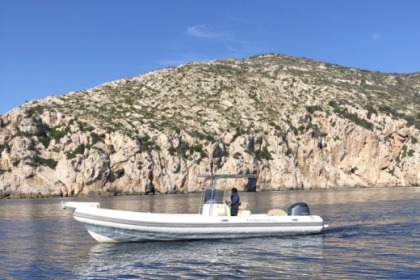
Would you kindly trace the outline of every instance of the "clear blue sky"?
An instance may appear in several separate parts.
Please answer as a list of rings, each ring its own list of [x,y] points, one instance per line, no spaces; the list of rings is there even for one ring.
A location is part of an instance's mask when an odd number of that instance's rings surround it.
[[[149,71],[190,62],[232,58],[243,58],[265,53],[276,53],[307,58],[375,71],[405,73],[420,72],[420,1],[414,0],[332,0],[328,1],[300,0],[287,1],[275,0],[170,0],[164,1],[154,0],[0,0],[0,115],[28,101],[90,88],[104,82],[135,76]]]

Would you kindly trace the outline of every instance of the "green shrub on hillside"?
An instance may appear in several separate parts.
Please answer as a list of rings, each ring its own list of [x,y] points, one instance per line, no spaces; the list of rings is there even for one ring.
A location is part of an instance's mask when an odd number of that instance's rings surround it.
[[[413,156],[415,151],[412,149],[407,149],[409,148],[405,145],[404,145],[401,150],[401,151],[398,155],[396,159],[397,164],[399,164],[403,158],[407,157],[411,157]]]
[[[56,140],[56,141],[60,141],[59,140],[70,132],[70,129],[67,127],[64,131],[58,130],[59,126],[56,126],[50,130],[50,137]]]
[[[37,157],[36,159],[37,163],[39,163],[41,165],[50,167],[51,169],[55,169],[56,165],[57,167],[58,162],[53,159],[45,159],[41,157]]]
[[[97,134],[93,132],[91,134],[91,143],[90,145],[92,146],[99,142],[103,142],[103,139]]]
[[[44,112],[44,108],[39,105],[26,109],[25,113],[27,117],[31,117],[37,114],[38,114],[38,115],[43,113]]]
[[[43,137],[38,137],[38,140],[42,143],[45,148],[49,148],[48,147],[50,143],[51,139],[50,137],[45,137],[45,136]]]
[[[328,103],[331,107],[332,106],[335,113],[340,116],[348,119],[356,124],[369,130],[373,130],[373,124],[363,119],[362,119],[355,114],[348,112],[347,108],[340,107],[338,103],[332,100]]]
[[[73,152],[68,152],[66,153],[67,159],[71,159],[75,158],[77,154],[84,154],[85,150],[85,146],[84,144],[80,144]]]
[[[257,150],[255,151],[255,155],[256,159],[260,161],[261,160],[273,160],[273,158],[271,154],[268,150],[269,149],[265,148],[262,150]]]
[[[322,107],[318,105],[314,105],[316,106],[307,106],[306,109],[308,112],[308,113],[312,114],[316,111],[322,111]]]

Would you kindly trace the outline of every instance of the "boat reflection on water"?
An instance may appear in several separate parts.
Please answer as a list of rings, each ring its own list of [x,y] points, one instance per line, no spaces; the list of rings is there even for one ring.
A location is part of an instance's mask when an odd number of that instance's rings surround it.
[[[308,235],[306,236],[281,238],[276,237],[221,240],[208,240],[164,242],[126,243],[100,243],[92,247],[87,260],[82,261],[83,265],[73,272],[82,278],[94,278],[112,275],[117,278],[138,277],[147,278],[180,277],[193,279],[211,277],[227,277],[231,276],[259,278],[264,276],[277,277],[289,275],[313,276],[322,274],[322,261],[324,257],[323,248],[323,235]]]

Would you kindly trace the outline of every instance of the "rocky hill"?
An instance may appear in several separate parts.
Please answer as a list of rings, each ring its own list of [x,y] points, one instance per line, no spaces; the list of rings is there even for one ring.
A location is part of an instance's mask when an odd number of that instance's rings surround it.
[[[191,192],[199,190],[200,175],[214,173],[244,174],[258,173],[257,190],[306,189],[325,188],[393,186],[418,186],[420,181],[420,74],[384,74],[355,69],[299,58],[277,55],[264,55],[242,60],[230,60],[191,64],[155,71],[136,77],[106,83],[91,89],[29,102],[5,114],[0,116],[0,197],[22,197],[131,194],[155,192],[168,193]],[[245,188],[244,182],[238,180],[239,189]]]

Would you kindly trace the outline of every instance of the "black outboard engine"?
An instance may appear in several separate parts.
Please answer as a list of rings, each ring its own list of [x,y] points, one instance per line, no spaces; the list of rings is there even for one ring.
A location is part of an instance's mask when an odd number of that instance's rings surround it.
[[[292,204],[288,209],[288,215],[291,216],[305,216],[310,215],[310,211],[308,205],[304,202],[297,202],[299,203]]]

